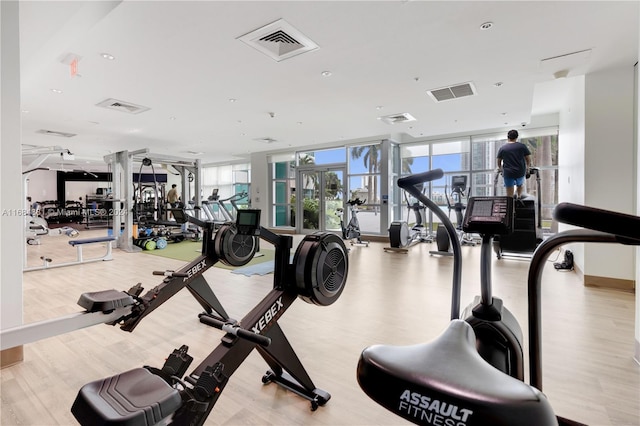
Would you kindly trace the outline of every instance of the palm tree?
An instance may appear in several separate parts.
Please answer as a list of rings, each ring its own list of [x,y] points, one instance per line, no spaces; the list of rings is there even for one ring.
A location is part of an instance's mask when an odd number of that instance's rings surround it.
[[[315,195],[318,189],[318,180],[317,173],[305,174],[306,177],[303,190],[312,187]],[[299,165],[311,165],[315,164],[315,158],[307,154],[306,154],[303,156],[299,157]]]
[[[361,146],[351,149],[351,156],[354,160],[362,157],[364,162],[365,168],[366,166],[369,172],[367,190],[368,188],[368,199],[372,203],[377,203],[377,181],[376,176],[372,176],[379,172],[380,162],[380,145],[367,145],[365,146]]]
[[[411,166],[413,165],[414,159],[413,157],[402,158],[401,174],[410,174],[412,173]]]
[[[338,198],[338,194],[341,194],[343,189],[341,180],[335,172],[325,172],[325,193],[326,197],[332,200]]]

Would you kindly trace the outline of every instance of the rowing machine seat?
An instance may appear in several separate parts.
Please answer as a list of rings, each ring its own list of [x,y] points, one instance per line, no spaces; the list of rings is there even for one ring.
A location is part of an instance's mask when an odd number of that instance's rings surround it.
[[[181,397],[179,392],[158,376],[143,368],[137,368],[114,376],[89,383],[82,387],[73,404],[71,411],[80,424],[89,424],[97,426],[143,426],[154,425],[174,413],[181,405]]]
[[[408,346],[375,345],[365,349],[360,358],[357,371],[358,382],[363,390],[374,400],[392,412],[414,423],[424,425],[450,425],[460,426],[483,425],[556,425],[557,420],[545,395],[536,389],[498,370],[483,360],[476,350],[476,339],[472,327],[463,320],[453,320],[443,334],[430,343]]]

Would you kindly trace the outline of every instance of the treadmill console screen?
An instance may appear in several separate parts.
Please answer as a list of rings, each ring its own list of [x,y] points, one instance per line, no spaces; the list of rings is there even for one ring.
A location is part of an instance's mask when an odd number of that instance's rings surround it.
[[[511,233],[513,231],[514,209],[513,198],[504,196],[495,196],[491,197],[473,197],[469,199],[463,223],[463,231],[471,233],[476,233],[490,235],[502,235]]]

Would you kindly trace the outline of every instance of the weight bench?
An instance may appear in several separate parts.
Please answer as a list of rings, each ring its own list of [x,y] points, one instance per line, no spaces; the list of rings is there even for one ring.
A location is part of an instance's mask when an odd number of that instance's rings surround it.
[[[23,272],[68,266],[99,261],[104,261],[113,260],[112,253],[112,242],[116,240],[116,238],[112,236],[105,236],[101,237],[69,240],[69,245],[76,247],[77,253],[77,258],[75,261],[56,264],[50,264],[51,260],[45,256],[41,257],[45,263],[41,266],[25,268]],[[106,243],[106,252],[102,257],[88,259],[84,259],[82,249],[83,246],[87,244],[94,244],[96,243]]]

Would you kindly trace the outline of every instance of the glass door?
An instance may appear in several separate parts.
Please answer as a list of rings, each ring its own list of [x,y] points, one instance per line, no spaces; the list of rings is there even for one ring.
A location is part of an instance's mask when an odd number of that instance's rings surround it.
[[[344,207],[344,188],[343,190],[345,172],[344,168],[323,168],[306,168],[298,172],[298,188],[297,217],[302,220],[296,220],[296,228],[298,233],[308,233],[318,231],[340,231],[340,221],[342,217],[337,210]]]

